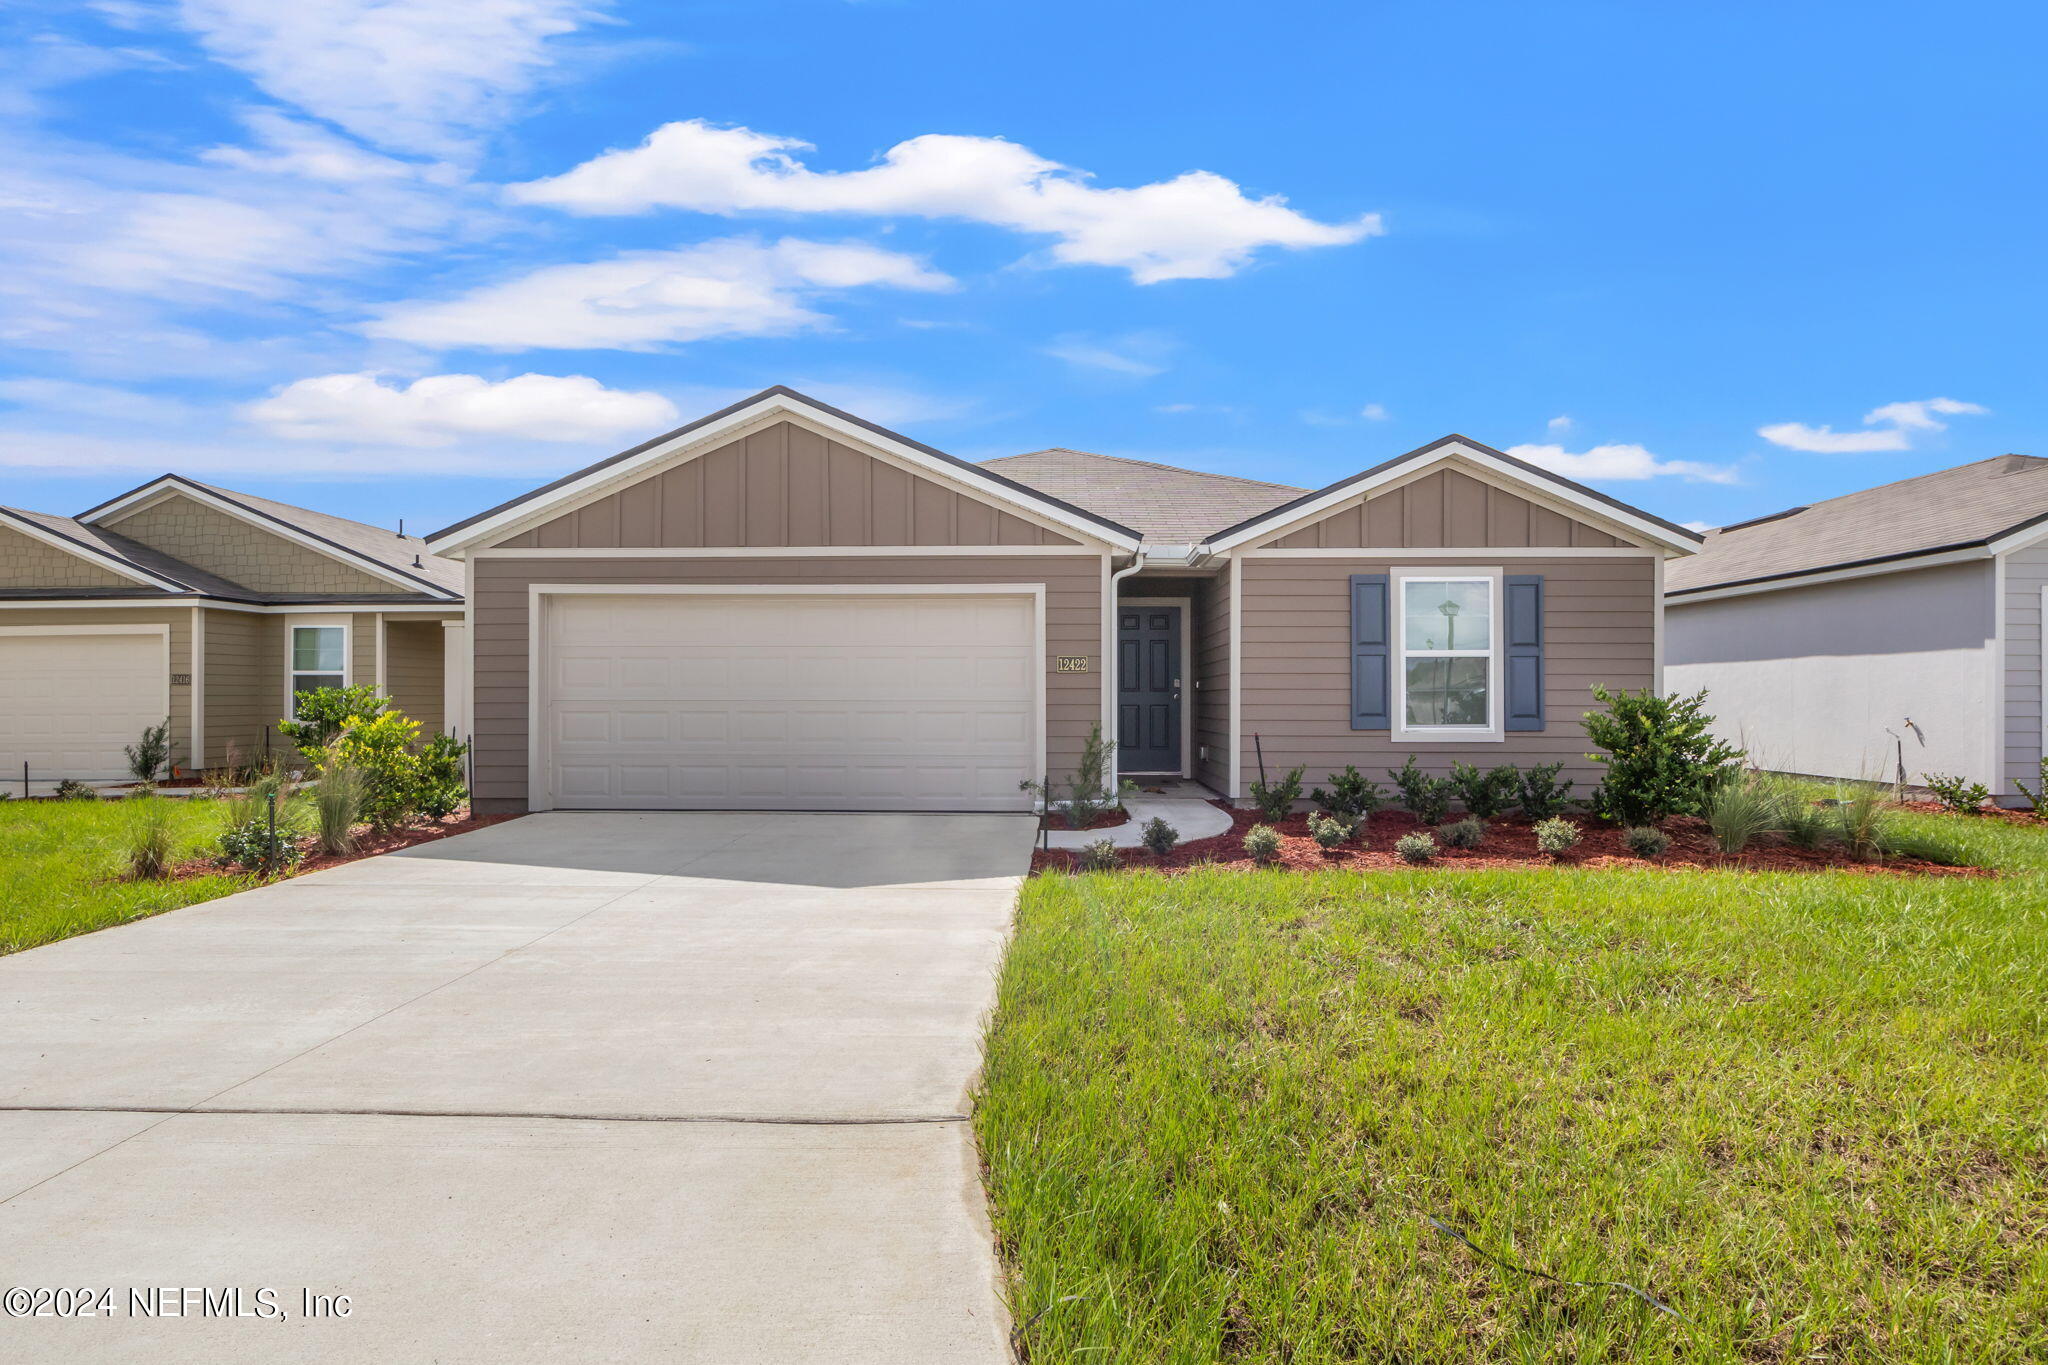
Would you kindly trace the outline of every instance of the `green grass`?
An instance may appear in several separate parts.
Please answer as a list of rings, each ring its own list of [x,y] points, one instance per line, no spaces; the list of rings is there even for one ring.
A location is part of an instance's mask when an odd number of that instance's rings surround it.
[[[180,881],[134,882],[125,880],[127,833],[138,815],[139,801],[13,801],[0,802],[0,955],[222,896],[254,884],[254,878],[243,875],[219,875]],[[186,859],[203,852],[221,832],[222,808],[215,801],[163,798],[174,806],[177,858]]]
[[[1837,1361],[2024,1362],[2048,1357],[2048,831],[1983,820],[1901,815],[1907,825],[2009,871],[1999,879],[1569,871],[1045,876],[1027,885],[1003,978],[976,1118],[999,1233],[1031,1362]],[[1668,1301],[1686,1321],[1663,1318],[1623,1293],[1551,1286],[1491,1266],[1428,1228],[1434,1215],[1512,1260],[1572,1279],[1625,1279]]]

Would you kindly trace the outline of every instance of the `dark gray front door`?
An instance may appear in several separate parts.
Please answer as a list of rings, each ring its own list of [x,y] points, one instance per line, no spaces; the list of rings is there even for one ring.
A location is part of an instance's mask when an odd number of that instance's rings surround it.
[[[1179,773],[1182,763],[1181,728],[1182,685],[1181,670],[1182,607],[1176,605],[1159,606],[1124,606],[1119,608],[1118,713],[1118,769],[1125,773]]]

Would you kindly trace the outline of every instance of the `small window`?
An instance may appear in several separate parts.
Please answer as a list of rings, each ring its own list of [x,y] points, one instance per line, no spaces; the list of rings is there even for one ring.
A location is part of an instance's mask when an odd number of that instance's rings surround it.
[[[1494,659],[1494,582],[1489,578],[1405,578],[1401,584],[1401,671],[1404,729],[1490,729],[1493,724],[1492,696],[1496,675]]]
[[[323,688],[339,688],[345,685],[345,628],[335,626],[295,626],[291,630],[290,686],[293,697],[293,712],[296,717],[299,694]]]

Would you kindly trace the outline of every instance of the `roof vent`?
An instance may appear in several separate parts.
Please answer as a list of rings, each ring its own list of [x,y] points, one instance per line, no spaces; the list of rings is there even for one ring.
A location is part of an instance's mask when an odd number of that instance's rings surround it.
[[[1800,505],[1745,521],[1729,524],[1719,529],[1723,534],[1737,530],[1764,524],[1795,515],[1808,509],[1810,505]]]
[[[403,524],[403,520],[401,517],[398,521],[396,533],[399,538],[404,538],[405,534]]]
[[[416,569],[421,569],[423,566],[420,555],[416,554],[413,563],[412,567]]]

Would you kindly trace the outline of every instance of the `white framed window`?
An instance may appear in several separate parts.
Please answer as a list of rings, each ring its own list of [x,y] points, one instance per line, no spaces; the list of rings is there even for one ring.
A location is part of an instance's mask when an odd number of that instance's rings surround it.
[[[1445,741],[1502,741],[1502,611],[1500,571],[1489,569],[1427,568],[1392,572],[1394,730],[1399,735]]]
[[[322,688],[339,688],[349,685],[350,630],[346,617],[286,618],[286,713],[297,718],[299,694]]]

